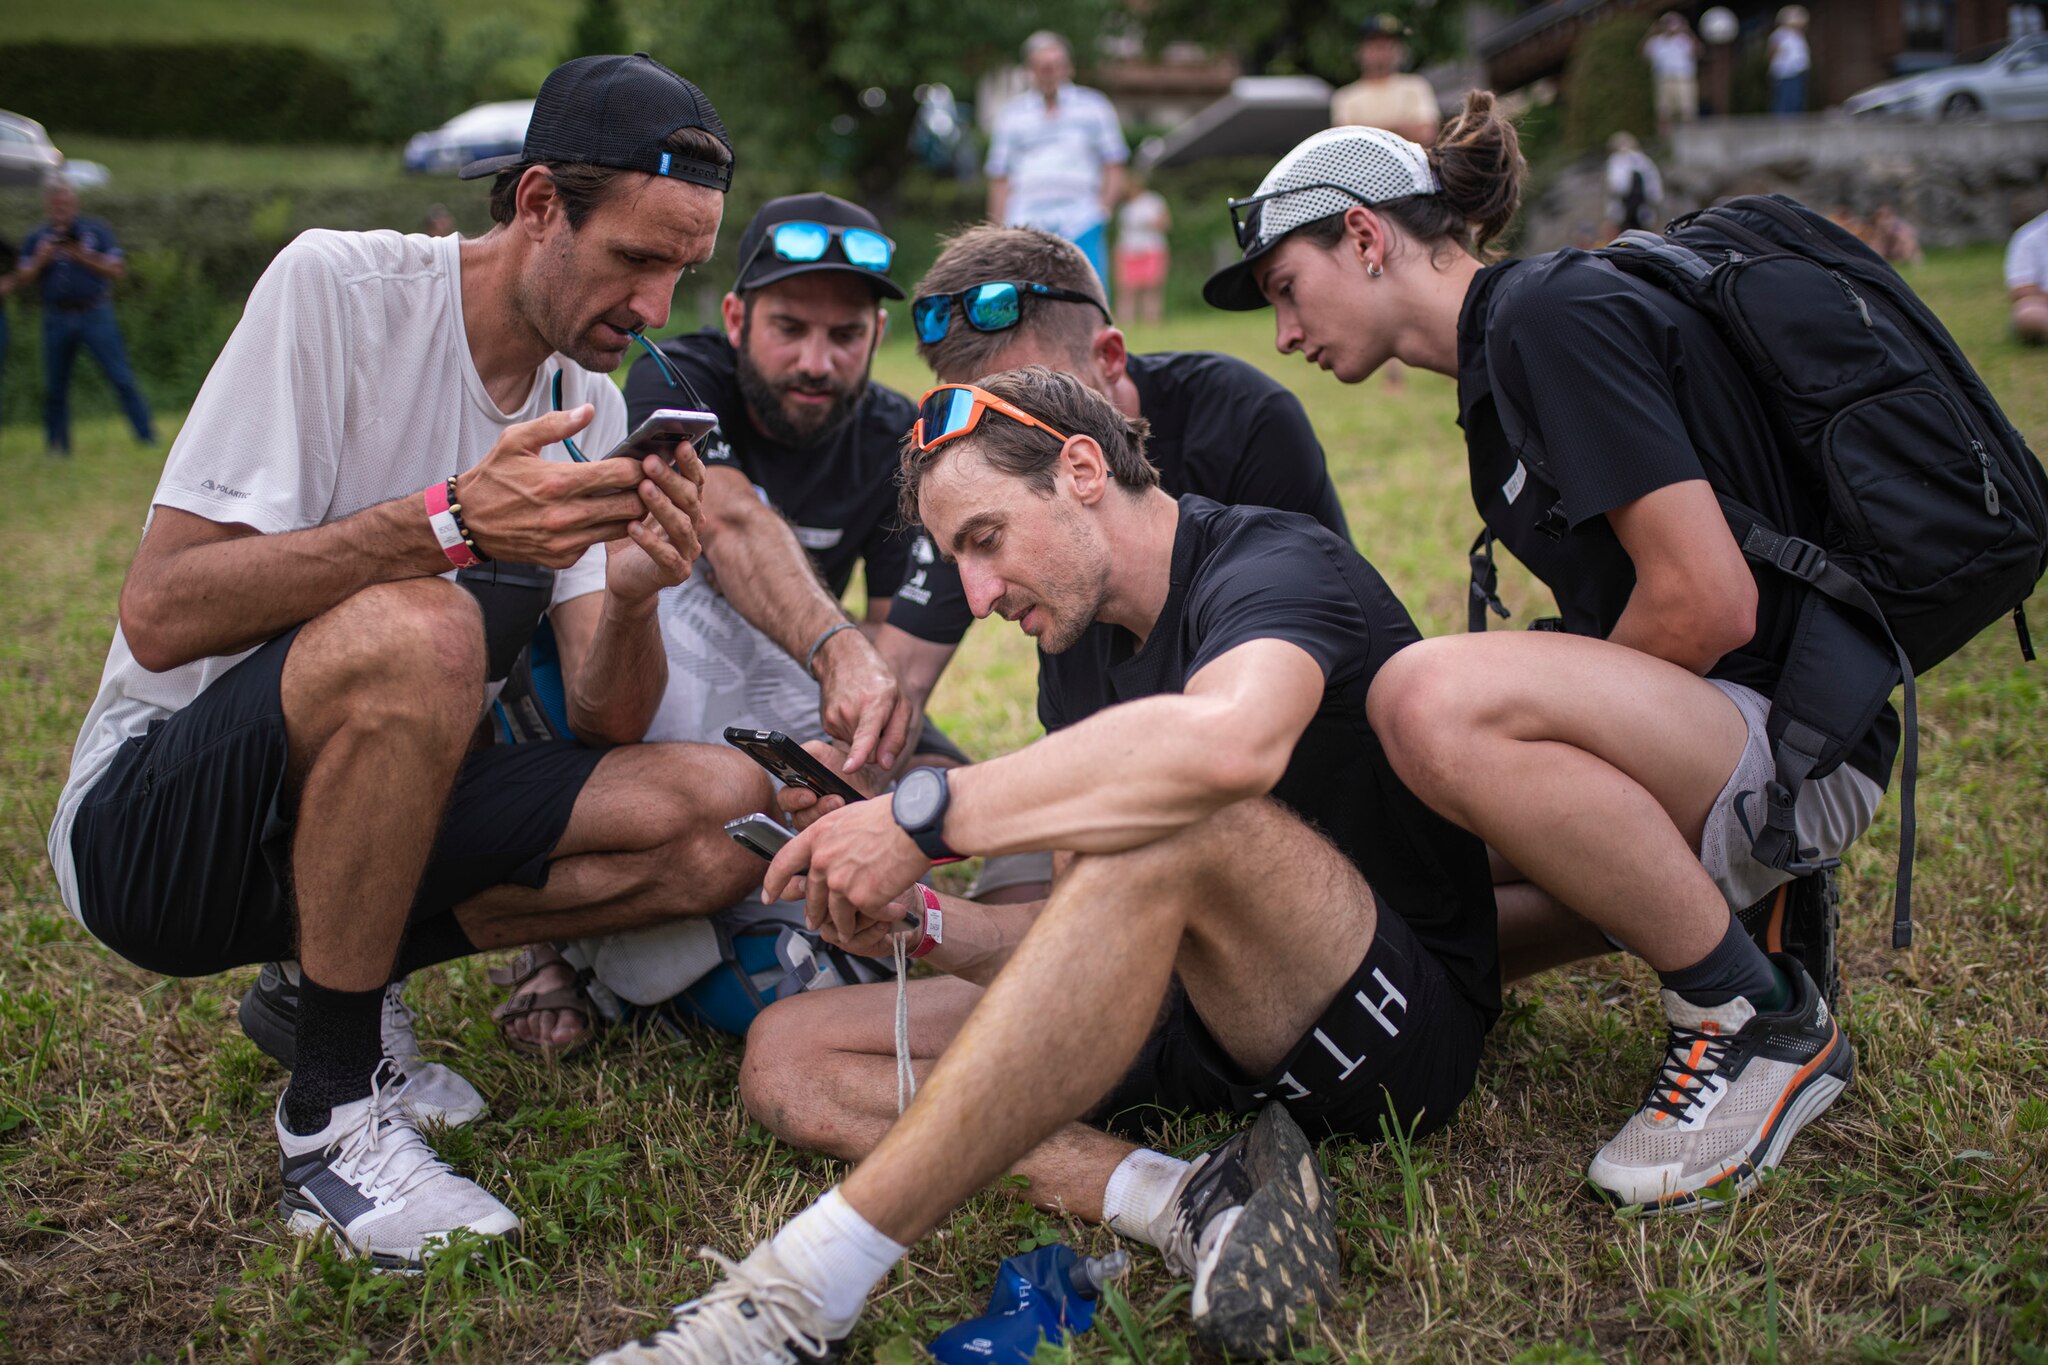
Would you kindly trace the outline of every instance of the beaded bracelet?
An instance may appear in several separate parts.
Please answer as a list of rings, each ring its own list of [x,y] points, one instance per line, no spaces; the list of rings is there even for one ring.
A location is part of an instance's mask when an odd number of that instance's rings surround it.
[[[482,551],[467,526],[462,514],[462,508],[457,499],[457,475],[452,474],[446,479],[448,511],[453,518],[462,540],[479,563],[489,562],[490,557]]]

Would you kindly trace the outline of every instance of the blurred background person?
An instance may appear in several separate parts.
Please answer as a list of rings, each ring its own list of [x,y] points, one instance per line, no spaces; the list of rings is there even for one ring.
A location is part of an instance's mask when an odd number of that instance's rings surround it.
[[[1655,108],[1659,137],[1668,137],[1674,124],[1694,122],[1699,111],[1698,64],[1703,45],[1683,16],[1675,12],[1667,12],[1660,17],[1643,42],[1641,50],[1651,66],[1655,96]]]
[[[1880,205],[1870,219],[1865,239],[1872,248],[1894,265],[1919,265],[1924,258],[1916,229],[1898,214],[1893,203],[1885,202]]]
[[[1426,78],[1402,71],[1407,55],[1404,26],[1392,15],[1377,14],[1362,22],[1356,56],[1361,78],[1335,92],[1330,105],[1332,126],[1360,125],[1384,128],[1426,147],[1434,142],[1440,121],[1436,94]]]
[[[2016,339],[2029,344],[2048,343],[2048,213],[2043,213],[2020,228],[2010,240],[2005,258],[2004,271],[2011,307],[2011,326]]]
[[[1770,85],[1770,112],[1776,115],[1795,115],[1805,112],[1807,105],[1807,84],[1812,61],[1807,35],[1808,13],[1802,5],[1786,5],[1778,11],[1776,27],[1768,39],[1767,60]]]
[[[1642,149],[1633,135],[1624,131],[1613,133],[1608,142],[1609,154],[1605,165],[1606,219],[1601,240],[1611,240],[1618,232],[1635,229],[1657,231],[1663,189],[1657,165]]]
[[[17,270],[22,284],[37,284],[44,312],[43,329],[45,380],[44,413],[48,454],[59,459],[70,455],[69,384],[78,349],[83,345],[103,371],[137,437],[145,445],[155,445],[152,415],[133,375],[111,301],[111,284],[126,275],[126,261],[110,228],[99,219],[79,216],[77,190],[58,172],[45,181],[44,200],[48,220],[25,239]]]
[[[1128,148],[1114,107],[1102,92],[1073,84],[1073,61],[1066,39],[1042,30],[1026,40],[1022,51],[1032,87],[1011,100],[997,115],[986,165],[989,221],[1007,226],[1031,226],[1057,234],[1081,247],[1105,285],[1109,282],[1108,219],[1124,195]]]
[[[1169,267],[1168,232],[1171,226],[1170,208],[1163,196],[1147,187],[1140,172],[1131,177],[1131,192],[1118,213],[1115,258],[1117,312],[1128,321],[1156,325],[1162,320],[1164,287]]]

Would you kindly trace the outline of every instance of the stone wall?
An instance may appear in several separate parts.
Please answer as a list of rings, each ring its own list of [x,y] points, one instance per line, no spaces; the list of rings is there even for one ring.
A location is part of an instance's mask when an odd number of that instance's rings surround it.
[[[1708,120],[1676,129],[1670,146],[1658,156],[1666,187],[1660,213],[1667,218],[1736,195],[1779,191],[1826,212],[1841,204],[1863,215],[1889,202],[1918,230],[1925,245],[1956,245],[2007,238],[2014,228],[2048,209],[2048,123],[1915,123],[1863,121],[1818,115],[1799,119],[1755,117]],[[1533,252],[1570,244],[1598,230],[1603,215],[1602,158],[1590,157],[1547,175],[1526,210],[1520,251]]]

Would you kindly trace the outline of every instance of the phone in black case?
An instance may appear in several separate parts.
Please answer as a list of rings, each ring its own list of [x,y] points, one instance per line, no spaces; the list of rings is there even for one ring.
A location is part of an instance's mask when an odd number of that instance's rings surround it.
[[[747,754],[772,775],[787,785],[802,787],[820,796],[838,796],[850,803],[866,799],[860,792],[803,749],[798,743],[782,732],[729,727],[723,732],[726,741]]]

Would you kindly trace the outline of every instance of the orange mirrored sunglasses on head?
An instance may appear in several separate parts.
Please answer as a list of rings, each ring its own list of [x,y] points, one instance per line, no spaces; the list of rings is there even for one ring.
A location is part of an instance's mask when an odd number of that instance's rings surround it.
[[[998,396],[971,384],[947,384],[930,389],[920,401],[917,420],[912,433],[913,446],[921,452],[973,431],[986,411],[992,410],[1022,424],[1043,430],[1063,443],[1071,439]]]

